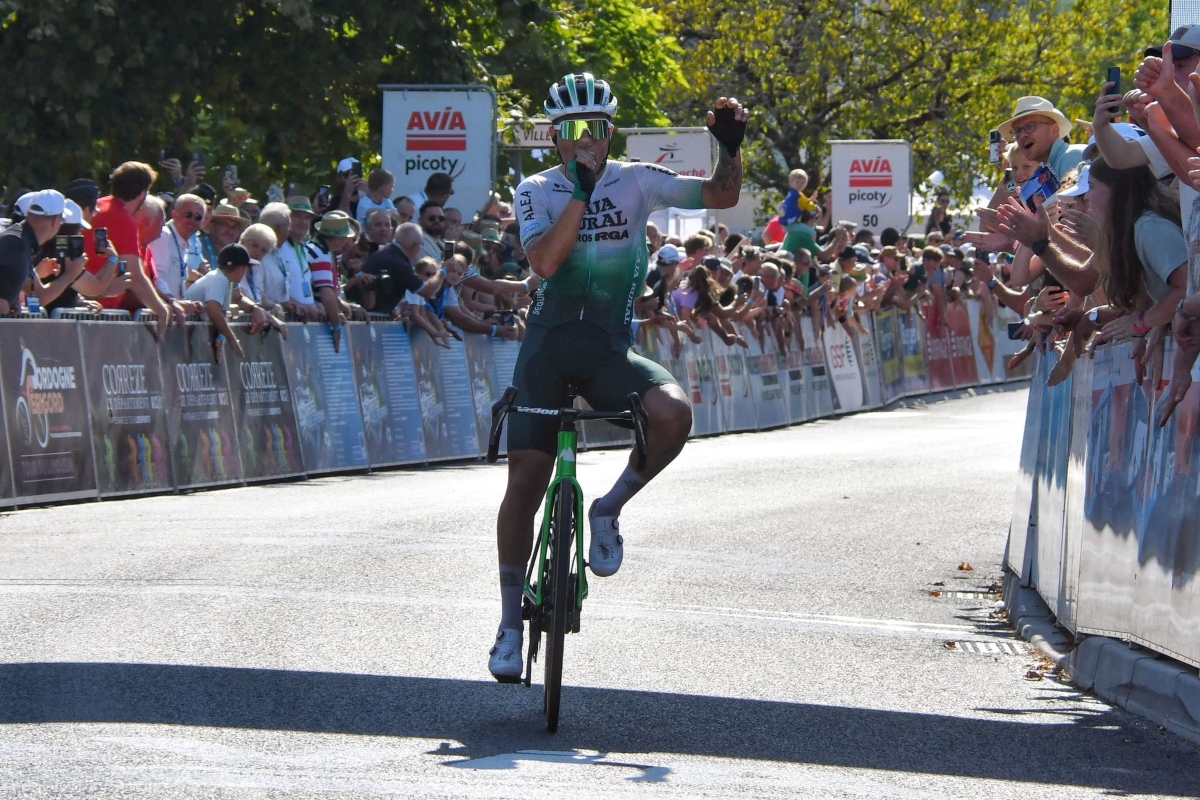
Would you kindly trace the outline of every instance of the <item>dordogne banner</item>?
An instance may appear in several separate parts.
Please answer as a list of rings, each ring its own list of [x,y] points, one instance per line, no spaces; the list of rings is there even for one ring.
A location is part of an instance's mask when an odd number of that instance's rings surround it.
[[[494,92],[487,86],[389,86],[380,86],[383,91],[382,155],[384,167],[396,176],[395,195],[412,195],[422,190],[429,175],[435,172],[445,172],[453,177],[455,193],[451,202],[468,218],[484,205],[494,184],[497,119],[497,101]]]
[[[902,231],[908,227],[911,186],[911,143],[899,140],[855,140],[851,141],[831,141],[833,215],[836,221],[850,221],[877,234],[886,226]]]

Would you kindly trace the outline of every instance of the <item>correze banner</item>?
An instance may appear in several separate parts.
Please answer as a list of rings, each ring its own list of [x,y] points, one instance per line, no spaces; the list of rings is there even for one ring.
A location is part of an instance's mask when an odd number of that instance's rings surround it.
[[[909,227],[909,201],[911,189],[911,143],[899,140],[830,141],[832,168],[832,204],[835,219],[849,221],[877,233],[888,226],[903,231]]]
[[[488,87],[474,86],[430,89],[419,86],[383,86],[382,165],[396,176],[395,195],[411,195],[423,190],[427,177],[436,172],[448,173],[454,180],[454,204],[468,217],[485,204],[493,185],[497,120],[497,106],[495,94]]]
[[[630,129],[623,132],[627,135],[626,146],[627,160],[658,164],[684,176],[708,178],[714,165],[713,140],[704,127],[683,129]]]

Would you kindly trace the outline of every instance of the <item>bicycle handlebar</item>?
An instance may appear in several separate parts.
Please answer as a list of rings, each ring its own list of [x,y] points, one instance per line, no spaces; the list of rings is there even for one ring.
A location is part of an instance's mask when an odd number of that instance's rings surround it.
[[[647,456],[646,429],[648,419],[638,393],[631,393],[627,399],[630,407],[628,411],[615,412],[591,411],[573,408],[551,409],[522,407],[514,405],[517,393],[516,387],[509,386],[498,401],[492,405],[492,422],[486,459],[490,463],[495,463],[498,458],[499,444],[505,416],[510,413],[523,413],[559,419],[566,417],[573,421],[603,420],[627,422],[633,426],[637,456],[637,470],[645,470]]]

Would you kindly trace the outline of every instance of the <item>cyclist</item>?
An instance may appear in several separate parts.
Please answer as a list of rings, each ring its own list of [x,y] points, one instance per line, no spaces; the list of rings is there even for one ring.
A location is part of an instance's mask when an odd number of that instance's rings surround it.
[[[649,213],[660,208],[730,208],[738,202],[743,172],[740,154],[748,113],[735,99],[721,97],[707,116],[708,129],[720,144],[720,156],[710,179],[681,176],[656,164],[608,161],[617,100],[608,84],[588,73],[575,73],[554,83],[544,104],[561,164],[525,179],[516,190],[516,209],[522,243],[533,272],[543,280],[528,311],[527,330],[514,372],[518,406],[554,408],[565,406],[569,384],[593,407],[604,410],[625,408],[627,394],[638,392],[648,417],[648,456],[645,470],[637,471],[634,457],[609,492],[594,502],[587,513],[591,532],[588,563],[596,576],[611,576],[621,565],[624,543],[617,524],[623,505],[679,454],[691,429],[691,405],[685,393],[663,367],[632,352],[630,331],[634,304],[643,292],[649,258],[644,237]],[[501,682],[518,682],[523,669],[522,583],[532,548],[534,517],[547,488],[555,462],[558,422],[525,413],[510,416],[507,490],[498,515],[497,528],[502,614],[496,641],[489,654],[489,671]]]

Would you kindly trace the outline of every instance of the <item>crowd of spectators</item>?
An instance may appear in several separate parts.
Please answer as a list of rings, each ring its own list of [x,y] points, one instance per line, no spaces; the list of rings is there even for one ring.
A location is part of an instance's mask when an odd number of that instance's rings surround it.
[[[58,316],[65,310],[77,316],[116,310],[154,322],[160,339],[167,326],[199,318],[213,322],[215,357],[220,358],[226,345],[242,353],[229,318],[248,317],[252,334],[269,327],[286,336],[287,319],[326,325],[337,349],[347,320],[395,319],[427,331],[443,347],[464,331],[514,339],[523,333],[523,310],[539,280],[531,278],[509,205],[493,200],[465,225],[462,210],[448,206],[454,191],[451,176],[435,172],[416,195],[393,197],[395,178],[386,169],[376,169],[364,180],[359,160],[348,157],[338,164],[336,181],[308,196],[295,187],[289,195],[272,186],[263,205],[236,183],[236,170],[225,169],[221,192],[204,182],[206,170],[197,156],[183,170],[177,158],[162,158],[157,169],[141,161],[121,164],[107,177],[108,193],[103,195],[100,183],[87,178],[73,180],[62,188],[20,192],[0,225],[0,315]],[[176,191],[154,192],[160,182],[172,183]]]
[[[921,235],[866,230],[832,219],[826,197],[806,194],[809,176],[795,169],[777,217],[761,231],[731,234],[722,224],[684,237],[666,236],[651,223],[646,232],[649,269],[634,327],[664,329],[675,351],[708,328],[725,343],[749,347],[748,337],[771,338],[780,351],[804,347],[805,316],[815,332],[838,323],[861,335],[861,314],[889,307],[918,310],[932,330],[947,326],[947,305],[978,297],[988,318],[1004,305],[1024,319],[1020,334],[1030,342],[1014,363],[1041,347],[1055,347],[1062,355],[1051,381],[1064,380],[1078,355],[1102,342],[1136,337],[1140,366],[1171,331],[1179,347],[1166,415],[1183,398],[1200,345],[1200,74],[1200,25],[1176,29],[1162,49],[1148,49],[1129,93],[1111,94],[1102,86],[1092,122],[1076,126],[1046,98],[1022,97],[1010,118],[994,123],[1002,139],[1002,178],[975,232],[956,227],[947,196],[939,196]],[[261,205],[226,167],[219,192],[205,181],[206,169],[198,156],[185,165],[164,153],[157,170],[144,162],[124,162],[107,177],[108,194],[91,179],[74,180],[61,189],[23,192],[10,209],[11,224],[0,234],[0,313],[121,310],[151,314],[159,330],[201,314],[214,322],[214,348],[240,347],[227,321],[230,314],[248,315],[254,333],[269,326],[286,335],[285,319],[324,324],[339,348],[346,320],[395,319],[425,331],[441,346],[466,332],[516,339],[523,337],[524,313],[541,280],[530,272],[511,207],[494,198],[481,210],[455,208],[453,179],[438,172],[413,196],[394,196],[396,180],[385,168],[365,177],[358,159],[342,159],[332,184],[312,193],[272,186]],[[1056,193],[1028,195],[1049,171],[1061,185]],[[157,182],[172,184],[173,192],[153,192]]]

